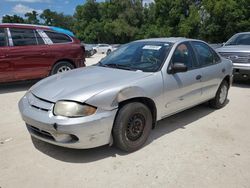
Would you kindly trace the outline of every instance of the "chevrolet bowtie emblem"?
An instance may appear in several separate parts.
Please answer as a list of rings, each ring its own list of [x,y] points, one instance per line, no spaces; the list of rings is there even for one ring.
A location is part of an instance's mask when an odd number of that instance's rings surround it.
[[[233,59],[239,59],[239,56],[235,55],[233,56],[229,56],[228,58],[232,60]]]

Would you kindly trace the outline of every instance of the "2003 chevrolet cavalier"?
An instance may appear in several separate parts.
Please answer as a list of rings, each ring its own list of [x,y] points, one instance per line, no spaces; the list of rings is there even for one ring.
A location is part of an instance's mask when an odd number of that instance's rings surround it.
[[[19,102],[19,109],[31,135],[39,139],[56,145],[73,148],[90,148],[113,143],[119,148],[126,151],[134,151],[142,147],[146,141],[151,130],[155,125],[157,121],[176,113],[204,102],[209,101],[210,106],[218,109],[226,105],[228,90],[231,84],[232,74],[232,62],[221,57],[203,41],[181,38],[157,38],[137,41],[124,45],[93,66],[78,69],[46,78],[32,87]]]

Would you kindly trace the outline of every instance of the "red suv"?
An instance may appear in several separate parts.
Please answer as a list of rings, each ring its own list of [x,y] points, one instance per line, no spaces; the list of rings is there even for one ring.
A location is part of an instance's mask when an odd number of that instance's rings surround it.
[[[79,41],[70,31],[55,27],[20,24],[0,24],[0,83],[41,78],[58,73],[85,66],[84,47],[81,46]]]

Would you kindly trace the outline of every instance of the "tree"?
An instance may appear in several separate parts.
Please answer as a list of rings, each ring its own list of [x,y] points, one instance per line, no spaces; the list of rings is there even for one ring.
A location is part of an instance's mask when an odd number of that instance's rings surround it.
[[[200,30],[201,38],[211,42],[221,42],[226,41],[229,37],[238,32],[246,31],[250,31],[250,13],[249,0],[219,0],[221,1],[213,0],[203,0],[202,5],[207,13],[208,15],[204,21]]]
[[[64,15],[63,13],[58,13],[49,9],[45,9],[40,16],[40,17],[43,21],[42,24],[52,26],[63,27],[61,28],[70,29],[70,31],[73,27],[74,23],[74,19],[73,17],[68,15]]]
[[[25,17],[28,18],[24,21],[27,23],[32,24],[39,24],[39,22],[38,17],[37,19],[38,13],[35,11],[31,11],[33,12],[29,12],[25,14]]]
[[[47,9],[42,12],[39,20],[38,15],[35,11],[24,14],[26,19],[16,15],[13,16],[7,15],[3,17],[2,22],[17,23],[23,23],[40,24],[51,25],[73,30],[78,38],[86,42],[93,43],[126,43],[133,40],[154,37],[167,37],[174,36],[194,38],[199,38],[209,42],[222,42],[226,40],[235,33],[250,30],[250,9],[249,0],[160,0],[154,0],[154,2],[149,4],[143,4],[143,0],[107,0],[100,2],[93,0],[86,0],[85,3],[77,6],[73,17]]]
[[[3,23],[25,23],[25,20],[21,17],[16,15],[10,16],[12,15],[5,15],[4,17],[3,15],[2,22]]]

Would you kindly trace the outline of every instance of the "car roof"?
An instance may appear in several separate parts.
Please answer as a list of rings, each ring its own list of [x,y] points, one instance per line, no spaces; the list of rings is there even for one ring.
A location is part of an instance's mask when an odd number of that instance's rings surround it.
[[[250,32],[239,32],[241,33],[237,33],[234,35],[243,34],[250,34]]]
[[[1,22],[0,27],[4,27],[19,28],[28,28],[37,29],[39,28],[44,29],[48,29],[49,31],[49,26],[39,25],[32,24],[28,24],[12,23],[2,23]]]
[[[144,42],[148,41],[163,42],[176,43],[188,41],[200,41],[202,40],[192,39],[181,37],[170,37],[168,38],[153,38],[147,39],[137,40],[140,41],[146,41]]]
[[[66,35],[74,36],[74,34],[70,31],[69,30],[58,27],[50,26],[41,25],[29,24],[12,23],[1,23],[0,26],[0,28],[3,27],[15,28],[30,29],[38,29],[51,31],[55,31],[61,33],[68,34]]]

